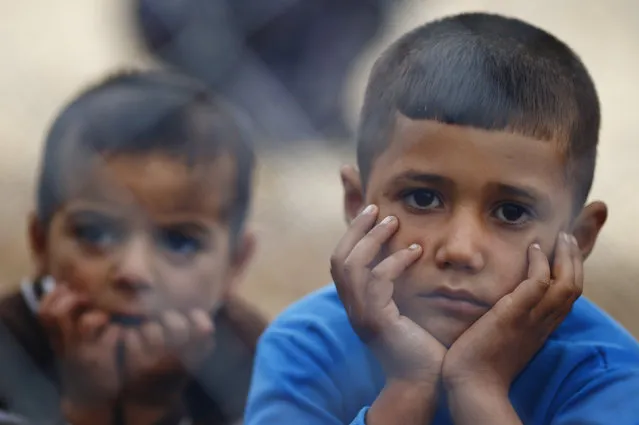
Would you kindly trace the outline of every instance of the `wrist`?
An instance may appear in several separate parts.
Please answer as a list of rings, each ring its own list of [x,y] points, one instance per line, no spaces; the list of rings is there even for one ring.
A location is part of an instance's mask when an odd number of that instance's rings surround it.
[[[454,422],[457,425],[473,424],[474,425],[521,424],[517,415],[510,401],[508,388],[502,385],[498,385],[485,381],[467,381],[463,384],[458,383],[454,386],[446,386],[446,396],[448,407]]]
[[[66,422],[75,425],[111,425],[113,418],[113,406],[109,404],[101,404],[103,405],[81,403],[71,399],[63,397],[60,406],[61,412]]]
[[[170,404],[162,405],[143,405],[135,403],[124,403],[125,412],[126,422],[138,425],[178,425],[184,416],[185,410],[181,400],[173,400]]]
[[[187,379],[186,375],[175,375],[147,377],[146,379],[132,383],[125,387],[122,396],[123,399],[127,405],[149,408],[164,408],[181,403],[181,397],[187,383]]]
[[[442,376],[442,385],[447,395],[456,394],[481,394],[492,397],[507,397],[509,391],[510,385],[500,380],[495,378],[476,375],[467,375],[463,376]]]
[[[376,400],[370,408],[367,415],[367,424],[372,425],[394,423],[400,423],[408,425],[429,423],[436,409],[439,391],[439,384],[430,380],[420,381],[416,380],[390,379]]]

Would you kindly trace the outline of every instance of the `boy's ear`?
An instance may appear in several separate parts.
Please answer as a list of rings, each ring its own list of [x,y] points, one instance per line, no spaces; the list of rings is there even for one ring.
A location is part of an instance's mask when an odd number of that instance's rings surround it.
[[[600,231],[607,220],[608,212],[607,206],[603,202],[595,201],[584,207],[579,215],[574,222],[572,232],[577,240],[584,259],[589,256],[593,249]]]
[[[38,276],[42,276],[46,274],[47,260],[48,255],[47,250],[47,237],[46,230],[38,218],[36,212],[30,212],[28,219],[28,238],[29,246],[35,267],[35,271]]]
[[[238,235],[238,239],[235,244],[234,250],[231,254],[231,263],[229,280],[229,291],[232,291],[239,283],[243,277],[255,254],[257,242],[256,236],[253,230],[249,228],[247,228]]]
[[[361,179],[359,171],[355,165],[346,165],[341,168],[340,173],[342,183],[344,192],[344,210],[347,223],[350,223],[362,210],[365,207],[364,202],[365,201]]]

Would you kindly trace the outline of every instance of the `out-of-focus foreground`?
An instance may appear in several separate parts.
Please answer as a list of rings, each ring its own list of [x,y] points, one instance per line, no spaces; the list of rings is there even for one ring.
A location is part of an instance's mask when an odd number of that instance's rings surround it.
[[[435,17],[466,10],[489,10],[523,18],[552,32],[573,47],[585,62],[597,84],[603,108],[603,126],[598,169],[592,197],[607,201],[612,213],[597,248],[587,264],[586,294],[611,313],[635,334],[639,336],[639,262],[634,258],[639,252],[639,202],[632,189],[639,181],[639,169],[634,165],[639,155],[639,144],[633,139],[636,110],[633,106],[639,97],[639,84],[634,76],[639,75],[639,28],[635,25],[639,4],[629,0],[617,0],[604,3],[594,0],[537,1],[509,0],[413,0],[401,8],[394,16],[385,32],[358,62],[350,78],[350,87],[344,94],[347,115],[352,124],[355,120],[368,70],[380,49],[404,31]],[[21,277],[29,272],[29,258],[25,244],[26,218],[33,204],[33,185],[43,135],[59,107],[83,86],[116,69],[149,64],[149,60],[134,40],[123,0],[63,0],[52,2],[20,2],[0,0],[0,48],[4,65],[0,71],[0,178],[0,289],[6,291],[14,287]],[[286,154],[264,155],[261,160],[252,222],[260,236],[260,249],[242,292],[272,316],[294,300],[329,281],[328,256],[344,228],[338,168],[341,163],[352,159],[354,155],[326,148],[305,146],[287,149]]]

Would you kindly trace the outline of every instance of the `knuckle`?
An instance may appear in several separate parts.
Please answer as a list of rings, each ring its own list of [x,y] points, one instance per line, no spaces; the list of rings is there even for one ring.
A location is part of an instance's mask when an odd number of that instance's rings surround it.
[[[342,257],[341,255],[337,253],[333,253],[330,258],[330,265],[331,269],[335,269],[339,268],[342,263]]]
[[[543,276],[545,277],[538,278],[536,282],[537,282],[538,286],[542,288],[543,289],[547,289],[551,284],[551,280],[549,277]]]
[[[376,281],[380,281],[385,279],[385,275],[384,271],[379,269],[380,268],[375,268],[371,270],[370,273],[371,280]]]
[[[557,288],[558,296],[562,301],[566,302],[572,300],[576,295],[576,291],[573,285],[560,285],[558,289]]]
[[[514,304],[514,298],[512,294],[508,294],[504,296],[495,304],[494,308],[499,311],[504,311],[504,312],[508,311],[512,309]]]
[[[514,297],[510,293],[498,301],[493,308],[496,318],[500,322],[509,322],[519,316],[518,311]]]
[[[347,259],[347,260],[343,262],[341,268],[338,269],[346,276],[351,276],[353,275],[356,268],[356,264],[355,266],[351,261]]]
[[[583,286],[579,281],[575,280],[576,281],[573,281],[571,286],[576,297],[578,297],[582,295],[583,291]]]

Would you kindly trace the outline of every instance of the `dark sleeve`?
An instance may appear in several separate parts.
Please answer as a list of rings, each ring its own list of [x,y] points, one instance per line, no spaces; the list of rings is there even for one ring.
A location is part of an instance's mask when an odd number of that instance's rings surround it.
[[[0,301],[0,405],[7,420],[7,415],[21,416],[27,418],[29,424],[54,423],[59,417],[59,394],[56,383],[51,375],[47,373],[44,367],[47,358],[51,360],[48,344],[41,329],[19,293],[8,297]]]
[[[205,420],[207,424],[230,424],[242,419],[250,384],[253,368],[253,360],[258,340],[266,325],[266,321],[258,311],[244,301],[237,299],[233,299],[221,309],[215,319],[216,330],[215,335],[215,351],[194,377],[194,383],[187,391],[187,402],[195,420]]]

